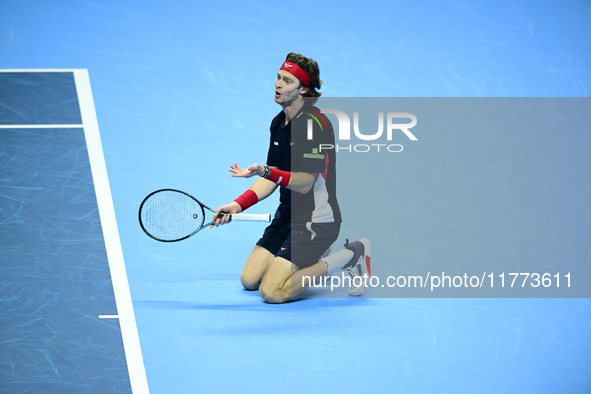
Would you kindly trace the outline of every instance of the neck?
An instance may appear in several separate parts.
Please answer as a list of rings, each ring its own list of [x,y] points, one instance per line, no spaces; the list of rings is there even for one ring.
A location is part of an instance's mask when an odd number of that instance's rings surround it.
[[[285,114],[285,124],[289,123],[292,118],[298,113],[304,104],[304,100],[300,97],[298,99],[293,102],[290,105],[282,107]]]

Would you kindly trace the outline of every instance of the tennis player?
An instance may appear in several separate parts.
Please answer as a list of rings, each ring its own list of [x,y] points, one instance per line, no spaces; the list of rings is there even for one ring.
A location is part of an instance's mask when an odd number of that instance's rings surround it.
[[[349,291],[350,295],[359,295],[365,290],[370,274],[370,243],[364,238],[345,245],[345,249],[327,256],[340,231],[341,215],[336,196],[335,154],[333,149],[319,151],[320,144],[334,145],[334,134],[331,122],[313,105],[321,94],[317,91],[322,85],[317,62],[295,53],[290,53],[278,72],[275,84],[275,102],[283,108],[270,124],[270,142],[266,165],[255,164],[242,170],[237,164],[229,166],[233,177],[258,177],[248,190],[231,203],[218,208],[214,216],[217,226],[228,223],[228,217],[220,213],[235,214],[243,211],[272,194],[276,189],[280,188],[280,204],[271,223],[257,243],[247,260],[241,275],[241,282],[245,289],[258,290],[262,298],[269,303],[282,303],[295,298],[311,284],[302,277],[322,278],[339,269],[345,269],[351,277]]]

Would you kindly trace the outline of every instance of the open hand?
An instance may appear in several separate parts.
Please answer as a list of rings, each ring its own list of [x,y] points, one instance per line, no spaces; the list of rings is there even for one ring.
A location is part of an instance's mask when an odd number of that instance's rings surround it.
[[[262,174],[264,171],[264,167],[256,163],[249,167],[245,169],[240,169],[236,162],[234,165],[230,165],[229,171],[233,173],[232,177],[241,177],[248,178],[253,176]]]

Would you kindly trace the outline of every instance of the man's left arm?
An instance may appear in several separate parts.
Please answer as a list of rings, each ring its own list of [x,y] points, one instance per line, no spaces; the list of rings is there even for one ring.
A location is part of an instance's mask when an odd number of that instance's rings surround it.
[[[308,192],[313,186],[316,178],[316,174],[314,174],[303,172],[291,172],[291,176],[288,184],[286,187],[291,190],[300,193],[304,194]]]
[[[240,169],[237,165],[231,166],[230,171],[234,173],[233,177],[238,177],[249,178],[256,175],[263,176],[267,179],[281,186],[300,193],[305,194],[312,188],[316,178],[316,173],[310,173],[298,171],[289,172],[280,170],[275,168],[266,167],[256,163],[245,169]]]

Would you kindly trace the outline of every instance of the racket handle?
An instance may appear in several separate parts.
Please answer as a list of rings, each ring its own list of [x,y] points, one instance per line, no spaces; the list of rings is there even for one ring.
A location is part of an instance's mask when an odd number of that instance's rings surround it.
[[[271,220],[271,215],[269,214],[234,214],[232,215],[231,216],[231,220],[234,221],[246,221],[261,222],[265,222],[269,223]]]

